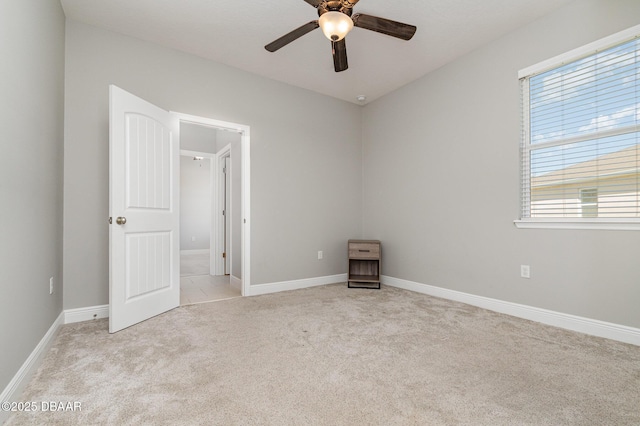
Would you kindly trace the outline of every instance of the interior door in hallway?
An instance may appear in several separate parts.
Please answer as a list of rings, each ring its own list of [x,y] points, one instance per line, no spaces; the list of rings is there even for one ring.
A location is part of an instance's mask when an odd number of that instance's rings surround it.
[[[180,299],[179,274],[179,122],[176,116],[113,85],[110,88],[110,214],[109,241],[110,247],[109,272],[109,331],[113,333],[154,316],[179,306]]]
[[[225,255],[224,264],[224,274],[228,276],[231,272],[230,267],[230,258],[231,246],[230,242],[231,238],[231,230],[230,226],[231,218],[231,203],[230,199],[231,195],[231,185],[230,162],[230,157],[226,156],[224,159],[224,192],[225,190],[224,199],[224,251]]]

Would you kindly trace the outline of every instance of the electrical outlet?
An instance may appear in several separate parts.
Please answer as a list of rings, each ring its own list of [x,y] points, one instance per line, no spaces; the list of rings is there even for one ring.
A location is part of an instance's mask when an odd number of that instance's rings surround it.
[[[54,278],[52,277],[50,277],[49,284],[49,293],[52,294],[53,294],[54,284]]]
[[[530,277],[530,265],[521,265],[521,277],[529,279]]]
[[[318,251],[318,260],[322,260],[323,258],[323,251]]]
[[[195,242],[196,241],[196,237],[194,236],[192,236],[191,239],[192,242]]]

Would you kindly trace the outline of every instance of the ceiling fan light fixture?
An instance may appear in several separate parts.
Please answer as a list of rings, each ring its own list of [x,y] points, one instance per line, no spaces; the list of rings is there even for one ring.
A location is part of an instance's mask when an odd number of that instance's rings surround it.
[[[318,22],[323,32],[328,39],[334,42],[342,40],[354,26],[353,20],[347,15],[343,13],[335,11],[330,11],[322,14],[319,18]]]

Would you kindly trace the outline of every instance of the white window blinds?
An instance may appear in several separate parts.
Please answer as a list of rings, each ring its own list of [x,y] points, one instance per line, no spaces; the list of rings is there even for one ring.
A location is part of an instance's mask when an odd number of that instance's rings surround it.
[[[566,60],[560,65],[521,77],[523,119],[522,134],[522,197],[521,218],[573,218],[577,220],[600,218],[607,219],[640,218],[640,39],[637,35],[619,44]]]

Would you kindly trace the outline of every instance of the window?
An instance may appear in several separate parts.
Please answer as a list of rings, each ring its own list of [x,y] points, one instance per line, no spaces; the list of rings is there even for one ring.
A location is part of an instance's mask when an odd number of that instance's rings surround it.
[[[588,223],[592,224],[621,223],[631,224],[631,229],[640,229],[640,25],[621,33],[520,72],[523,117],[521,151],[522,155],[521,220],[515,222],[519,226],[524,223]]]
[[[581,212],[581,217],[598,217],[598,195],[597,188],[586,188],[580,190]]]

